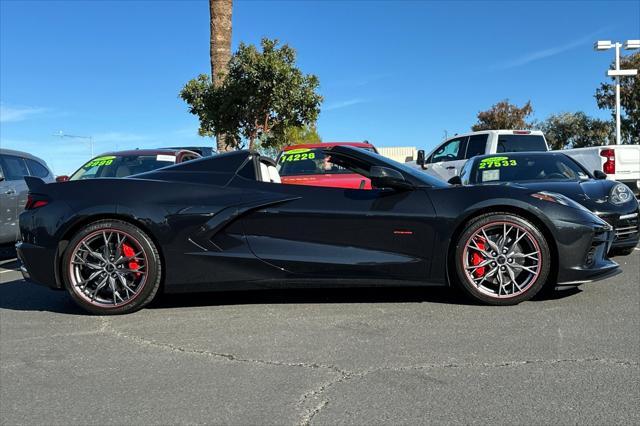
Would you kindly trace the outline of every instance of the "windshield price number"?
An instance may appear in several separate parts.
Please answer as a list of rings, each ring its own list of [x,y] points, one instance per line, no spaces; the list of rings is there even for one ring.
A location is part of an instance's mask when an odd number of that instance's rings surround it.
[[[315,159],[315,153],[311,152],[307,153],[300,153],[287,155],[283,155],[282,160],[280,161],[284,162],[289,161],[289,162],[306,160],[309,159]]]
[[[512,159],[510,161],[508,157],[496,157],[492,158],[487,158],[482,160],[479,164],[479,169],[494,168],[514,166],[517,166],[517,161]]]

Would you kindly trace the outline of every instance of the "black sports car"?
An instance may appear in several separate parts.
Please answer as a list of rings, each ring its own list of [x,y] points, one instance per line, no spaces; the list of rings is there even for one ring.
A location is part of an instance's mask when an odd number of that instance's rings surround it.
[[[487,303],[499,305],[514,304],[533,297],[545,284],[575,285],[617,274],[620,267],[605,256],[614,237],[611,226],[574,201],[560,195],[514,186],[451,186],[377,154],[353,147],[337,146],[327,150],[331,162],[371,180],[373,189],[351,189],[281,184],[274,161],[251,151],[239,151],[197,160],[122,179],[103,179],[47,184],[36,178],[27,178],[30,189],[29,207],[20,218],[22,241],[16,245],[25,278],[57,289],[65,288],[79,305],[93,313],[110,314],[131,312],[148,304],[161,287],[166,292],[250,289],[290,286],[460,285],[470,296]]]
[[[514,185],[544,194],[546,190],[565,196],[581,204],[614,227],[615,237],[609,255],[629,255],[639,242],[639,211],[638,202],[629,188],[622,183],[606,179],[606,174],[596,170],[593,175],[571,157],[559,152],[528,152],[477,156],[467,161],[461,171],[459,183],[455,178],[449,182],[467,185]]]

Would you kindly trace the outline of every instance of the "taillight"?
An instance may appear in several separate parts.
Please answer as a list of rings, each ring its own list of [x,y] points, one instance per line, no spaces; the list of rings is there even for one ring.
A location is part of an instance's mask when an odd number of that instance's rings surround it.
[[[604,149],[600,152],[600,156],[605,157],[606,159],[602,167],[603,172],[607,174],[615,174],[615,151],[612,149]]]
[[[27,201],[25,206],[25,210],[31,210],[46,206],[49,202],[47,199],[40,196],[29,194],[28,193]]]
[[[514,129],[513,134],[518,135],[527,135],[531,133],[531,131],[523,130],[515,130]]]

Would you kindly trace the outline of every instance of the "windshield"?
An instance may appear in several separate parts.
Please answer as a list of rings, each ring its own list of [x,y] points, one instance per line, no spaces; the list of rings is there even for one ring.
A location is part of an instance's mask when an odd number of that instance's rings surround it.
[[[399,162],[375,152],[370,152],[367,154],[392,167],[395,168],[425,185],[433,187],[448,187],[449,184],[432,176],[431,176],[420,170]]]
[[[591,177],[579,165],[564,155],[533,155],[508,155],[487,157],[476,161],[471,172],[470,183],[504,182],[525,181],[558,180],[575,181],[588,179]]]
[[[116,177],[118,178],[151,171],[163,167],[175,164],[177,158],[173,155],[167,154],[160,154],[156,155],[104,156],[97,157],[88,162],[84,165],[71,176],[69,180],[80,180],[98,178],[111,178]]]
[[[303,148],[284,151],[278,160],[277,168],[280,176],[316,175],[329,174],[352,174],[353,172],[337,165],[332,163],[330,155],[326,155],[323,149],[318,148],[316,149]]]

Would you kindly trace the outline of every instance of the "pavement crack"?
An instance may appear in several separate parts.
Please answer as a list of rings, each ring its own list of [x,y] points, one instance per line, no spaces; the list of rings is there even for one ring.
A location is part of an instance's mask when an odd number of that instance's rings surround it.
[[[339,373],[343,372],[337,367],[332,365],[328,365],[317,363],[293,362],[288,362],[248,358],[241,357],[234,354],[198,349],[187,348],[169,343],[158,342],[151,339],[141,337],[125,333],[116,329],[106,317],[100,317],[101,323],[100,332],[112,334],[117,337],[131,341],[143,346],[153,347],[177,353],[205,356],[233,362],[250,363],[262,365],[288,367],[292,367],[314,369],[324,369]]]
[[[361,378],[372,373],[388,371],[404,371],[434,369],[467,368],[481,367],[491,368],[517,367],[526,365],[545,364],[576,363],[592,362],[626,366],[638,366],[639,363],[634,361],[593,357],[595,358],[578,358],[556,359],[546,360],[542,359],[520,360],[485,363],[470,362],[466,363],[435,363],[404,366],[388,367],[381,367],[357,371],[337,370],[342,373],[333,379],[323,383],[317,387],[305,393],[299,401],[299,405],[306,409],[300,419],[299,426],[309,426],[313,418],[323,409],[329,405],[329,399],[319,399],[328,389],[346,381],[356,378]]]
[[[482,367],[491,368],[514,367],[526,365],[541,364],[579,363],[593,362],[629,366],[637,366],[640,364],[635,361],[615,359],[594,357],[590,358],[577,358],[555,359],[539,359],[519,360],[484,363],[471,362],[467,363],[443,363],[423,364],[407,366],[391,367],[384,367],[367,371],[365,374],[376,371],[400,371],[420,369],[457,368],[465,368]]]
[[[299,422],[299,426],[306,426],[310,425],[312,419],[324,408],[329,404],[329,400],[319,400],[320,396],[328,389],[331,387],[349,380],[355,377],[359,377],[364,375],[367,373],[352,372],[344,370],[336,370],[340,374],[332,379],[323,383],[307,392],[300,398],[298,405],[302,407],[304,411]]]

